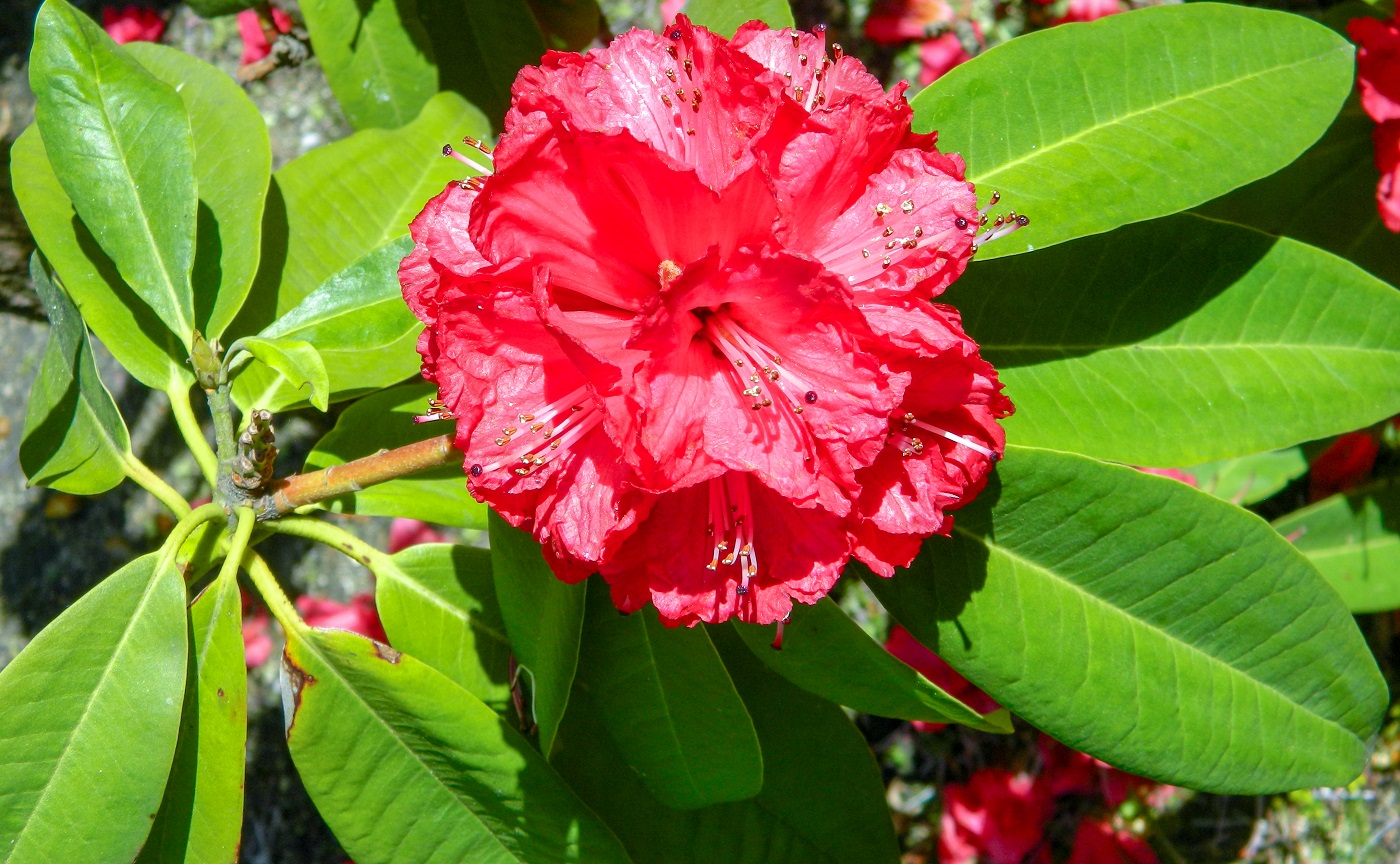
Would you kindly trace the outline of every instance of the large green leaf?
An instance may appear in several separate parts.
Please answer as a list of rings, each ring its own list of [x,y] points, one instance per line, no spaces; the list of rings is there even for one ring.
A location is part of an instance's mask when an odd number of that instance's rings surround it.
[[[597,0],[528,0],[529,8],[537,22],[549,48],[568,51],[582,51],[596,38],[600,38],[600,28],[604,23]]]
[[[442,157],[442,146],[468,135],[480,138],[489,135],[489,125],[481,113],[454,93],[440,93],[429,100],[415,121],[395,131],[369,129],[309,152],[277,170],[268,198],[262,261],[246,309],[232,328],[235,336],[255,333],[292,308],[332,276],[388,242],[404,235],[413,219],[429,199],[443,191],[447,183],[471,173],[459,161]]]
[[[1284,449],[1192,466],[1184,470],[1196,481],[1197,487],[1217,497],[1241,506],[1247,506],[1263,501],[1285,488],[1288,483],[1302,476],[1309,468],[1301,447],[1292,447]]]
[[[43,133],[49,159],[75,209],[125,281],[188,348],[196,325],[190,275],[194,257],[197,206],[193,138],[188,116],[175,90],[154,77],[117,45],[91,20],[63,0],[47,0],[38,12],[30,61],[30,82],[36,98],[36,123]]]
[[[544,864],[571,861],[624,864],[629,860],[618,841],[525,740],[487,706],[429,666],[391,648],[342,630],[290,633],[283,665],[289,748],[311,798],[348,853],[360,864]]]
[[[863,737],[839,708],[795,687],[757,662],[727,627],[708,628],[750,713],[760,741],[765,768],[764,787],[754,799],[686,811],[673,810],[659,803],[625,762],[601,720],[598,699],[581,680],[575,685],[554,761],[560,773],[621,838],[636,864],[730,864],[741,861],[768,864],[895,864],[899,852],[884,798],[879,770]]]
[[[38,125],[30,125],[12,145],[10,168],[13,188],[28,227],[63,284],[81,310],[86,323],[117,360],[140,382],[154,389],[188,388],[194,380],[187,363],[188,351],[139,296],[125,284],[111,259],[102,250],[79,217],[49,162]]]
[[[742,24],[755,19],[761,20],[773,28],[795,27],[794,19],[788,0],[688,0],[682,11],[695,22],[727,38],[732,36]]]
[[[320,355],[329,374],[328,385],[331,398],[343,398],[354,393],[381,388],[404,380],[418,371],[421,362],[415,346],[422,326],[404,302],[397,274],[399,263],[412,248],[412,240],[405,236],[389,242],[334,275],[297,305],[260,332],[261,337],[309,342]],[[276,411],[307,401],[307,393],[263,364],[256,363],[241,370],[233,385],[233,397],[240,406],[260,405]]]
[[[456,91],[482,110],[498,130],[511,100],[511,87],[519,70],[524,66],[539,63],[545,49],[544,40],[526,0],[493,0],[487,3],[470,0],[418,0],[420,17],[432,41],[438,61],[439,85],[441,89]],[[467,133],[479,139],[485,137],[473,131]]]
[[[397,128],[411,121],[438,89],[436,64],[427,31],[420,20],[416,0],[305,0],[300,6],[314,49],[332,90],[351,125],[360,130],[369,127]]]
[[[19,451],[19,461],[30,483],[82,495],[99,494],[117,486],[125,477],[123,461],[131,456],[128,430],[111,396],[100,379],[84,323],[72,300],[52,280],[37,252],[31,257],[30,275],[50,322],[49,338],[30,393]]]
[[[1250,794],[1350,782],[1360,771],[1388,700],[1384,681],[1352,617],[1306,559],[1257,517],[1178,482],[1064,453],[1012,446],[982,496],[958,513],[952,539],[931,538],[909,571],[868,582],[894,618],[1005,707],[1069,745],[1127,770],[1200,790]]]
[[[159,811],[137,864],[232,864],[237,858],[243,819],[244,768],[247,721],[247,675],[241,626],[242,619],[241,596],[233,573],[215,580],[192,604],[189,615],[189,667],[180,732],[171,773]]]
[[[227,73],[183,51],[149,42],[133,42],[125,49],[158,79],[176,89],[189,116],[194,139],[194,169],[198,190],[197,240],[192,273],[195,319],[204,337],[218,339],[237,314],[248,293],[258,265],[261,243],[261,223],[271,168],[271,152],[266,123],[244,91]]]
[[[651,605],[627,616],[618,615],[605,582],[595,577],[590,582],[579,663],[579,678],[590,691],[600,719],[626,761],[656,799],[669,808],[687,810],[724,802],[745,800],[758,794],[763,784],[763,763],[758,739],[744,705],[704,628],[666,628]]]
[[[1378,215],[1375,193],[1379,175],[1373,156],[1374,146],[1372,135],[1375,125],[1355,97],[1348,102],[1324,137],[1289,167],[1201,207],[1198,213],[1304,241],[1346,258],[1393,285],[1400,285],[1400,236],[1387,230]],[[1326,218],[1316,218],[1316,213],[1326,213]]]
[[[1288,13],[1209,3],[1144,8],[1091,23],[1051,28],[1016,38],[949,72],[913,100],[916,131],[938,130],[940,147],[961,153],[984,203],[993,190],[1001,191],[1004,205],[1030,217],[1030,226],[981,250],[979,258],[1014,254],[1190,208],[1288,165],[1325,131],[1349,92],[1353,65],[1351,44],[1321,25]]]
[[[509,678],[510,648],[495,591],[489,551],[483,549],[447,544],[414,545],[392,556],[393,567],[376,567],[375,606],[392,645],[428,664],[502,715],[509,709],[511,694]]]
[[[7,864],[131,861],[137,856],[159,806],[177,741],[186,668],[184,585],[172,562],[158,553],[140,557],[100,583],[52,622],[0,673],[0,837],[0,862]]]
[[[1348,609],[1354,613],[1374,612],[1400,608],[1400,514],[1400,486],[1387,481],[1346,495],[1336,495],[1277,520],[1273,525],[1279,533],[1291,539],[1340,594]]]
[[[506,631],[519,666],[529,677],[533,717],[538,726],[540,751],[549,757],[565,710],[576,671],[585,609],[586,583],[568,584],[556,578],[544,559],[539,546],[528,533],[513,528],[492,511],[488,519],[494,582]]]
[[[1082,240],[1037,254],[973,266],[944,297],[963,312],[965,325],[999,372],[1017,412],[1005,422],[1008,436],[1014,443],[1073,451],[1137,465],[1182,466],[1260,452],[1363,427],[1400,411],[1400,294],[1348,262],[1298,242],[1191,215],[1181,215]]]
[[[245,337],[237,343],[255,359],[242,369],[261,369],[271,374],[258,376],[258,380],[267,384],[263,389],[245,388],[236,402],[245,413],[255,408],[263,408],[275,411],[304,400],[323,411],[327,410],[329,395],[329,374],[324,361],[314,345],[308,341],[282,338]],[[235,380],[240,380],[244,377],[240,373]]]
[[[890,654],[849,618],[835,602],[825,597],[813,606],[795,606],[780,651],[770,647],[770,627],[736,623],[735,630],[764,664],[793,683],[813,694],[858,711],[885,717],[934,722],[955,722],[990,732],[1011,733],[1009,713],[1001,709],[984,717]]]
[[[316,470],[452,432],[451,422],[414,424],[413,417],[428,412],[428,400],[437,394],[434,384],[421,383],[399,386],[361,398],[343,412],[331,432],[319,440],[307,458],[305,470]],[[457,464],[415,473],[322,503],[332,511],[368,515],[399,516],[466,528],[485,529],[487,508],[469,495],[463,468]]]

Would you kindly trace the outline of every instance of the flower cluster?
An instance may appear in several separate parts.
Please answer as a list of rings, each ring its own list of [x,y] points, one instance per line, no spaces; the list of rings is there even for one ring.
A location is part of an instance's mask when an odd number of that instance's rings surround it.
[[[600,571],[623,612],[653,603],[671,625],[741,619],[765,624],[786,619],[795,600],[812,604],[828,591],[852,555],[885,576],[911,560],[924,537],[950,531],[948,511],[976,495],[1005,442],[997,421],[1012,409],[955,310],[931,301],[961,273],[976,247],[1026,223],[1013,215],[987,226],[958,156],[939,152],[934,135],[914,133],[902,86],[889,91],[820,32],[774,31],[754,21],[727,41],[681,16],[662,33],[634,30],[586,56],[553,52],[518,76],[504,132],[494,153],[468,138],[468,151],[443,150],[486,173],[447,187],[412,223],[415,246],[399,270],[406,301],[427,326],[419,344],[424,375],[439,387],[432,417],[453,417],[471,493],[538,539],[555,574],[570,582]]]
[[[1352,19],[1348,25],[1348,34],[1357,45],[1358,82],[1363,108],[1377,124],[1373,134],[1376,165],[1381,174],[1376,193],[1379,213],[1386,227],[1393,232],[1400,232],[1400,16],[1387,21],[1370,18]]]

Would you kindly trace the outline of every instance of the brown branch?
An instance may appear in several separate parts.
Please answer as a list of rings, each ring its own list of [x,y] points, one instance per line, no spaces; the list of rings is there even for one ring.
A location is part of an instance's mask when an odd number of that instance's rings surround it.
[[[454,448],[451,435],[444,435],[391,450],[387,450],[347,463],[305,474],[295,475],[276,482],[271,492],[251,502],[259,521],[275,519],[300,507],[361,490],[368,487],[427,469],[460,464],[461,454]]]

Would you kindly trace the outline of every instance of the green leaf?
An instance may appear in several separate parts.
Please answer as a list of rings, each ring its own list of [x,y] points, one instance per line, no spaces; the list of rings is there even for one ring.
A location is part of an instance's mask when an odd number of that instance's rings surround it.
[[[180,97],[123,51],[95,23],[63,0],[47,0],[38,12],[30,61],[30,82],[36,98],[36,123],[43,133],[49,159],[75,209],[126,281],[188,349],[196,323],[190,276],[194,255],[197,199],[192,131]]]
[[[544,560],[541,549],[529,534],[510,526],[493,511],[488,512],[493,576],[506,631],[520,669],[530,675],[533,717],[539,729],[540,751],[549,757],[564,714],[577,667],[585,608],[586,584],[568,584],[558,579]]]
[[[1145,8],[1073,27],[1056,27],[1020,36],[952,70],[913,99],[916,131],[938,130],[940,147],[961,153],[982,201],[999,190],[1006,206],[1030,217],[1030,226],[983,248],[978,258],[1011,255],[1187,209],[1275,171],[1291,162],[1323,134],[1351,89],[1352,45],[1325,27],[1293,14],[1212,3]]]
[[[511,698],[509,675],[510,647],[495,590],[488,550],[449,544],[414,545],[392,556],[393,568],[378,568],[375,592],[376,608],[392,645],[432,666],[501,715],[508,710]]]
[[[345,630],[290,633],[283,665],[289,748],[308,793],[344,848],[360,864],[440,864],[468,861],[492,864],[580,861],[601,864],[625,864],[629,860],[618,841],[518,733],[482,703],[423,662]]]
[[[254,7],[255,0],[191,0],[188,4],[195,13],[203,18],[212,18],[225,15],[235,14],[244,10]]]
[[[187,363],[188,351],[139,296],[126,285],[111,259],[102,251],[84,223],[80,220],[49,162],[38,125],[30,125],[12,146],[10,167],[13,189],[29,229],[95,335],[122,365],[139,381],[152,389],[188,388],[194,380]]]
[[[415,0],[398,0],[363,3],[352,0],[306,0],[300,6],[313,46],[331,88],[351,125],[359,130],[370,127],[399,128],[413,119],[438,89],[437,70],[428,34],[420,18]]]
[[[441,156],[442,146],[468,135],[484,139],[490,128],[482,114],[454,93],[440,93],[429,100],[415,121],[396,131],[369,129],[304,154],[277,171],[268,198],[262,260],[248,304],[231,331],[236,335],[252,335],[294,307],[329,278],[393,239],[402,237],[425,203],[452,182],[470,174],[460,162]]]
[[[436,387],[426,382],[395,387],[359,399],[341,414],[334,428],[316,444],[306,461],[305,470],[310,471],[341,464],[375,453],[382,449],[391,449],[452,432],[451,423],[413,424],[413,416],[427,412],[429,399],[437,395]],[[485,529],[487,507],[471,498],[462,467],[448,466],[416,473],[321,503],[332,512],[404,517],[464,528]]]
[[[659,803],[627,765],[601,721],[599,699],[579,680],[571,697],[554,763],[580,796],[611,825],[637,864],[729,864],[740,861],[768,864],[896,864],[899,854],[878,768],[862,735],[839,708],[791,685],[759,664],[726,626],[707,628],[725,661],[734,684],[744,698],[759,738],[765,767],[764,787],[754,799],[686,811],[672,810]]]
[[[397,275],[399,263],[412,248],[412,240],[406,236],[387,243],[336,274],[258,334],[269,339],[304,341],[314,345],[328,372],[330,399],[344,398],[354,393],[379,389],[401,381],[417,373],[422,363],[415,347],[422,326],[404,301]],[[234,383],[233,396],[238,405],[260,404],[276,412],[305,401],[308,395],[271,370],[255,366],[242,371]]]
[[[808,692],[857,711],[886,717],[944,723],[955,722],[988,732],[1011,733],[1010,715],[1001,709],[984,717],[890,654],[855,623],[828,597],[811,606],[795,605],[780,651],[770,646],[772,628],[740,623],[734,624],[738,634],[765,666]]]
[[[1364,767],[1369,743],[1389,702],[1384,681],[1353,619],[1304,558],[1257,517],[1173,480],[1064,453],[1011,446],[984,493],[958,513],[952,539],[931,538],[909,571],[867,582],[898,622],[1001,704],[1065,743],[1131,772],[1204,791],[1251,794],[1350,782]]]
[[[1191,215],[1181,215],[1078,241],[1038,254],[973,266],[944,297],[963,312],[965,325],[999,373],[1017,413],[1004,423],[1009,440],[1019,444],[1065,450],[1138,465],[1174,467],[1251,454],[1364,427],[1400,411],[1400,294],[1350,263],[1304,244]]]
[[[0,816],[0,861],[6,864],[129,861],[137,856],[160,803],[177,740],[186,667],[183,581],[170,559],[151,553],[133,561],[103,581],[48,625],[0,674]]]
[[[163,802],[137,864],[229,864],[237,859],[243,819],[244,768],[247,719],[247,676],[241,627],[242,617],[240,591],[234,577],[214,581],[190,606],[188,677],[178,743]]]
[[[95,495],[119,486],[125,476],[123,461],[131,456],[127,428],[111,396],[100,379],[84,323],[75,305],[62,289],[53,283],[37,251],[31,256],[30,275],[50,322],[49,338],[30,393],[19,453],[20,464],[30,482],[73,494]]]
[[[1304,241],[1346,258],[1393,285],[1400,285],[1400,236],[1388,231],[1379,218],[1375,195],[1379,174],[1375,165],[1372,133],[1376,125],[1360,106],[1359,98],[1350,99],[1324,137],[1287,168],[1197,209],[1204,215]]]
[[[666,628],[651,605],[624,617],[614,606],[606,583],[599,578],[590,580],[578,675],[596,703],[600,720],[628,764],[658,801],[672,809],[685,810],[755,797],[762,788],[764,771],[760,746],[749,715],[704,628]]]
[[[485,3],[468,0],[418,0],[420,18],[430,37],[438,60],[440,89],[456,91],[484,112],[498,130],[511,100],[511,87],[519,70],[525,66],[539,63],[545,50],[544,39],[526,0],[495,0]],[[469,132],[473,137],[484,139],[485,135]]]
[[[1309,465],[1300,447],[1267,452],[1193,466],[1183,470],[1195,479],[1198,488],[1219,498],[1241,506],[1250,506],[1271,497],[1307,471]]]
[[[1400,486],[1385,482],[1345,495],[1335,495],[1273,522],[1275,529],[1282,535],[1289,538],[1338,592],[1352,613],[1376,612],[1400,608],[1400,515]]]
[[[600,38],[600,26],[604,23],[601,11],[596,0],[528,0],[529,8],[538,24],[549,48],[567,51],[582,51],[596,38]]]
[[[796,27],[788,0],[688,0],[682,11],[695,22],[727,38],[732,37],[741,25],[751,20],[761,20],[775,29]]]
[[[217,339],[236,316],[250,289],[260,256],[262,217],[271,169],[271,152],[266,123],[251,100],[229,75],[211,65],[180,50],[148,42],[132,42],[124,48],[154,76],[177,90],[188,114],[194,138],[194,169],[198,190],[197,240],[192,275],[196,324],[207,339]]]
[[[236,343],[269,369],[279,374],[293,391],[301,391],[299,401],[303,398],[322,411],[327,411],[330,385],[326,365],[316,348],[308,341],[280,338],[245,337]],[[276,411],[286,406],[275,397],[283,388],[274,384],[265,390],[252,392],[237,404],[246,413],[255,408],[265,408]]]

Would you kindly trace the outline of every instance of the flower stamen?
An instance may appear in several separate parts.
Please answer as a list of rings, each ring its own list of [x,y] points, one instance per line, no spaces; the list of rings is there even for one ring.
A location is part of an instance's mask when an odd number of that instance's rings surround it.
[[[720,565],[731,566],[738,562],[740,579],[736,591],[740,596],[748,593],[751,579],[760,572],[754,540],[753,509],[746,475],[730,472],[709,481],[709,511],[707,532],[714,540],[711,560],[705,568],[716,572]]]
[[[903,420],[906,425],[913,426],[941,436],[949,440],[967,447],[996,462],[997,456],[994,451],[980,444],[965,437],[917,419],[911,414],[905,414]]]
[[[484,471],[494,471],[512,464],[515,475],[524,476],[550,461],[557,452],[570,446],[602,422],[602,414],[596,407],[585,386],[580,386],[568,394],[535,411],[519,413],[517,420],[527,433],[517,441],[514,437],[521,429],[515,426],[506,427],[495,441],[498,446],[511,449],[498,460],[479,467]]]
[[[460,162],[474,169],[481,175],[489,175],[493,174],[493,168],[479,162],[456,149],[450,144],[445,144],[442,149],[443,156],[454,158]],[[465,138],[464,141],[475,144],[480,153],[484,155],[487,163],[493,163],[490,154],[475,139]]]

